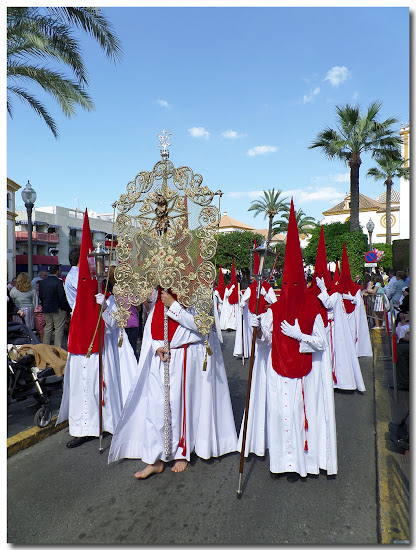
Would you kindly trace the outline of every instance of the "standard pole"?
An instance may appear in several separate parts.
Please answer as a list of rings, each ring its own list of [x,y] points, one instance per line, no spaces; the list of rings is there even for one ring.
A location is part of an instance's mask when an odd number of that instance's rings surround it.
[[[99,358],[99,451],[102,452],[103,450],[102,440],[103,438],[103,376],[103,370],[102,347],[102,328],[101,317],[102,305],[100,309],[98,331],[98,336]],[[102,292],[101,291],[101,282],[99,277],[97,277],[98,287],[98,293]]]

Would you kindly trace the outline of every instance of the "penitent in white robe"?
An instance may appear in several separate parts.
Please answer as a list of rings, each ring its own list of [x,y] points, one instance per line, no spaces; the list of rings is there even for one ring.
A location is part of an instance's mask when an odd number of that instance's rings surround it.
[[[219,317],[221,316],[221,313],[223,301],[218,291],[219,290],[214,290],[213,296],[214,304],[215,307],[218,313]]]
[[[100,432],[99,427],[99,353],[93,353],[89,358],[85,355],[73,354],[69,353],[65,370],[63,394],[57,424],[69,419],[69,434],[75,437],[98,436]],[[113,316],[116,306],[113,295],[109,297],[107,309],[103,313],[103,318],[105,325],[102,356],[103,364],[103,378],[105,385],[103,392],[103,431],[113,433],[137,370],[137,361],[126,333],[123,330],[123,344],[119,349],[118,344],[120,330]]]
[[[176,300],[168,310],[168,316],[179,323],[171,342],[170,378],[171,439],[170,454],[166,458],[164,448],[164,364],[155,351],[160,347],[164,347],[163,341],[153,340],[151,336],[151,326],[153,311],[149,316],[144,332],[138,372],[112,439],[109,455],[109,463],[123,458],[140,459],[145,463],[152,464],[158,460],[169,461],[184,458],[189,461],[191,453],[195,452],[200,458],[206,459],[237,451],[237,437],[227,378],[218,337],[214,330],[210,331],[209,342],[213,354],[208,356],[206,372],[202,370],[205,354],[205,344],[201,335],[197,330],[192,313],[182,308]],[[186,430],[185,434],[186,450],[185,454],[179,444],[183,431],[184,412],[185,412]],[[185,344],[186,344],[185,409],[183,408]]]
[[[371,341],[365,307],[362,295],[361,290],[358,290],[355,296],[356,300],[354,311],[347,315],[348,320],[356,351],[357,357],[372,357],[373,354],[372,349]]]
[[[251,320],[253,316],[248,307],[248,303],[251,295],[251,289],[249,286],[244,292],[240,300],[240,314],[238,315],[234,349],[232,354],[236,357],[242,356],[247,359],[251,354],[252,340],[252,336],[253,330],[251,324]],[[265,300],[268,304],[274,304],[277,300],[275,293],[271,286],[268,291],[264,296]]]
[[[220,324],[221,330],[237,330],[237,318],[239,314],[239,307],[238,302],[235,304],[229,304],[229,298],[234,288],[228,289],[227,287],[224,294],[224,298],[222,306],[220,320]]]
[[[318,295],[319,298],[328,311],[328,324],[326,328],[326,332],[333,370],[335,374],[334,388],[345,390],[354,390],[365,391],[365,386],[350,329],[348,321],[347,314],[343,305],[343,300],[340,293],[334,293],[329,296],[326,292]]]
[[[312,352],[312,371],[301,379],[294,379],[281,376],[274,371],[271,360],[271,344],[273,324],[272,310],[268,310],[261,318],[262,339],[257,341],[250,398],[245,456],[252,452],[259,456],[264,456],[269,449],[270,471],[275,473],[298,472],[303,478],[308,474],[319,474],[320,469],[325,470],[329,476],[337,473],[337,454],[334,397],[331,366],[324,326],[320,314],[316,317],[312,334],[308,340],[299,343],[301,353]],[[241,449],[244,418],[243,418],[239,440],[239,449]],[[305,432],[304,404],[309,427]],[[304,450],[306,435],[308,450]],[[302,381],[304,392],[304,401],[302,395]]]

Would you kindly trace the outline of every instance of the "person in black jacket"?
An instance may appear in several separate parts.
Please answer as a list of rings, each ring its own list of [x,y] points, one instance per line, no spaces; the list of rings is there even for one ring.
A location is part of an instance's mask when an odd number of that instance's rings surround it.
[[[61,271],[59,265],[54,265],[50,267],[50,275],[39,282],[39,299],[41,303],[46,322],[44,330],[43,343],[49,345],[51,341],[52,332],[55,330],[54,343],[55,346],[62,347],[65,323],[68,307],[68,303],[66,297],[62,280],[60,279]]]

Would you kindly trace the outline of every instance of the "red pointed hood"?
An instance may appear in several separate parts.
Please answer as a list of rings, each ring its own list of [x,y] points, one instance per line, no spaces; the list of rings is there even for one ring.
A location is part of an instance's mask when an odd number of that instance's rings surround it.
[[[238,283],[236,275],[235,264],[234,257],[233,259],[231,277],[229,285],[227,285],[227,288],[231,288],[232,285],[234,285],[234,288],[231,294],[228,299],[229,303],[232,305],[238,303]]]
[[[318,312],[315,303],[316,299],[307,293],[299,236],[294,207],[292,198],[288,227],[282,282],[282,289],[278,301],[271,306],[273,313],[272,366],[278,374],[292,378],[299,378],[309,373],[312,366],[312,354],[299,354],[299,341],[286,336],[281,332],[280,323],[285,320],[292,325],[298,319],[301,331],[306,334],[312,334],[313,325]]]
[[[221,264],[219,267],[219,281],[218,285],[215,290],[217,290],[220,296],[221,300],[223,300],[226,287],[225,284],[222,269]]]
[[[336,265],[335,269],[334,278],[332,282],[332,285],[334,285],[338,284],[340,276],[339,263],[340,262],[336,261]]]
[[[81,244],[79,266],[79,272],[76,301],[70,324],[70,328],[68,338],[68,352],[75,354],[86,355],[93,339],[99,315],[100,306],[96,303],[95,295],[98,292],[97,281],[91,277],[90,272],[87,255],[93,250],[93,246],[89,224],[88,214],[86,208],[84,217]],[[99,351],[98,342],[98,331],[97,329],[91,353],[96,353]],[[101,322],[102,329],[105,322]]]
[[[317,298],[321,292],[316,283],[316,277],[323,279],[325,283],[328,292],[330,292],[332,285],[331,276],[327,266],[327,262],[324,232],[324,228],[322,225],[315,264],[315,269],[311,284],[308,289],[308,293]],[[317,299],[316,304],[318,309],[323,319],[325,327],[328,321],[327,312],[321,301]]]
[[[338,292],[342,294],[350,292],[354,296],[360,288],[352,279],[350,269],[348,256],[346,246],[344,241],[343,246],[343,255],[342,259],[341,272],[339,278],[338,284],[328,293]],[[345,309],[347,313],[351,313],[355,309],[355,305],[349,300],[344,300]]]

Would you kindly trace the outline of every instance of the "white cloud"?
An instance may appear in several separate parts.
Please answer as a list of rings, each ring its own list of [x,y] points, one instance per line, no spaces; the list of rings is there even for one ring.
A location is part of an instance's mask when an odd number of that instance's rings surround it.
[[[287,196],[293,196],[295,203],[301,204],[313,202],[320,202],[324,203],[335,204],[341,201],[344,197],[346,193],[338,192],[336,188],[332,187],[320,187],[313,189],[308,190],[302,189],[295,189],[290,191]]]
[[[172,107],[171,106],[166,100],[162,99],[157,99],[156,102],[161,106],[168,109]]]
[[[320,93],[320,87],[316,87],[311,93],[308,97],[308,95],[304,95],[303,97],[303,101],[305,104],[310,102],[313,101],[314,97]]]
[[[248,150],[246,154],[248,155],[246,156],[255,156],[261,154],[265,154],[274,152],[278,152],[278,148],[273,146],[265,145],[261,145],[263,146],[257,146]]]
[[[331,174],[327,176],[321,176],[315,177],[311,179],[312,183],[325,182],[331,182],[338,183],[349,182],[350,178],[350,174],[351,173],[347,172],[345,173]]]
[[[207,139],[211,138],[210,137],[210,133],[203,127],[193,127],[189,129],[188,128],[188,132],[194,137],[198,138],[203,137]]]
[[[340,66],[335,66],[329,70],[324,80],[324,81],[329,80],[332,86],[338,86],[342,82],[346,80],[351,77],[351,73],[346,66],[338,67]]]
[[[246,136],[246,134],[239,133],[236,131],[229,129],[231,130],[229,130],[222,132],[222,136],[228,139],[236,139],[241,138]]]

